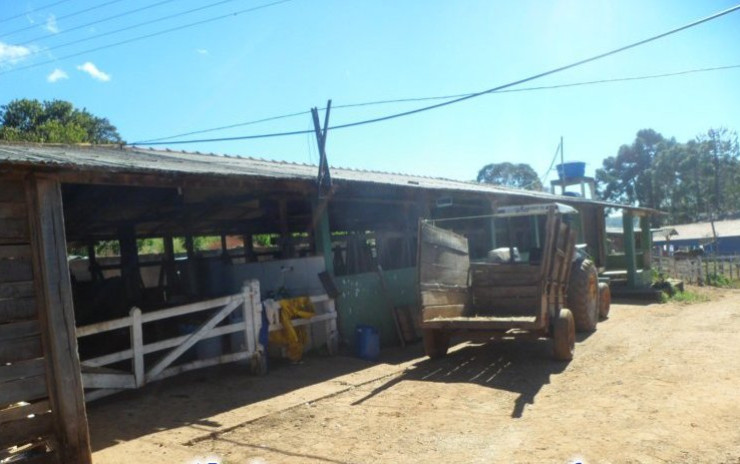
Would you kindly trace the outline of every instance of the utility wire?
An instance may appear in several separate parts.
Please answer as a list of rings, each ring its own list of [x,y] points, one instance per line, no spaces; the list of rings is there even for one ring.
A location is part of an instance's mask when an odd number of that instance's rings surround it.
[[[33,12],[34,12],[50,8],[69,1],[71,0],[61,0],[56,2],[39,7],[34,9]],[[29,13],[22,13],[11,17],[0,19],[0,23],[2,23],[16,19],[27,15]]]
[[[110,0],[110,1],[81,10],[62,16],[55,18],[57,21],[65,19],[79,15],[91,11],[111,5],[122,1],[124,0]],[[31,25],[9,32],[0,35],[2,38],[10,36],[28,30],[36,28],[38,26],[35,24],[31,24]]]
[[[170,3],[177,0],[164,0],[162,1],[124,12],[74,27],[64,29],[56,33],[51,33],[36,37],[21,44],[22,45],[27,45],[39,40],[41,40],[50,37],[57,37],[64,34],[92,26],[115,19],[116,19],[149,9],[154,8],[167,3]]]
[[[167,20],[182,16],[199,11],[215,7],[224,4],[236,1],[238,0],[220,0],[220,1],[208,4],[203,6],[178,13],[167,15],[151,20],[135,24],[114,30],[86,37],[39,50],[29,54],[28,56],[36,55],[78,44],[134,29]],[[174,0],[166,0],[156,5],[163,3],[167,3]],[[143,9],[150,8],[145,6]],[[101,22],[106,20],[102,20],[98,22]],[[25,45],[31,42],[27,42]]]
[[[733,12],[740,10],[739,4],[706,17],[648,38],[578,61],[515,81],[486,90],[452,99],[444,102],[411,110],[375,118],[329,127],[328,130],[343,129],[386,121],[440,108],[499,91],[521,84],[577,67],[640,46],[718,18]],[[286,132],[230,137],[215,139],[188,140],[164,142],[152,142],[147,145],[196,143],[241,140],[287,136],[303,134],[307,131],[292,131]]]
[[[604,79],[560,84],[546,86],[526,87],[515,89],[507,89],[491,92],[496,94],[547,90],[591,85],[672,77],[696,73],[735,69],[740,68],[740,64],[723,66],[693,69],[667,73]],[[158,142],[175,138],[198,134],[218,131],[251,125],[309,114],[309,111],[303,111],[223,126],[177,134],[165,137],[143,140],[134,144],[154,145]],[[333,106],[333,109],[351,108],[378,105],[436,100],[448,100],[465,96],[475,95],[475,93],[465,93],[452,95],[408,98],[373,101]],[[188,143],[174,141],[170,143]],[[309,130],[300,133],[314,132]],[[218,138],[211,141],[220,141]]]
[[[94,48],[52,59],[0,72],[1,75],[37,67],[90,53],[115,47],[158,36],[197,26],[216,21],[259,10],[280,4],[289,2],[294,0],[280,0],[265,4],[202,20],[140,36],[135,37],[110,44]],[[232,0],[223,0],[226,1],[234,1]]]

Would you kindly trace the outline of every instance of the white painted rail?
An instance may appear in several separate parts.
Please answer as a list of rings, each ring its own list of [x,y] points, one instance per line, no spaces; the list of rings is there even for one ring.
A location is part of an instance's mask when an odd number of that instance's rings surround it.
[[[252,373],[262,374],[266,371],[265,353],[266,347],[259,342],[259,335],[262,325],[262,305],[258,280],[251,280],[246,283],[241,293],[209,300],[156,311],[143,313],[139,308],[132,308],[128,317],[120,318],[80,327],[76,329],[77,338],[81,338],[121,329],[129,328],[130,348],[81,361],[83,385],[86,389],[86,401],[91,401],[126,389],[139,388],[148,383],[192,370],[231,362],[248,360]],[[146,343],[143,338],[143,324],[170,319],[200,312],[210,312],[210,316],[192,333]],[[311,301],[322,308],[323,312],[310,319],[298,319],[293,322],[294,327],[324,322],[326,345],[330,354],[336,354],[338,339],[334,301],[326,295],[310,296]],[[185,352],[203,340],[243,332],[243,341],[236,348],[232,342],[231,352],[206,359],[199,359],[175,365]],[[131,360],[130,370],[116,370],[104,367]],[[156,360],[146,356],[164,350],[170,350]],[[279,330],[283,327],[279,323],[269,325],[269,331]],[[228,317],[230,323],[222,324]],[[233,313],[236,317],[229,318]]]

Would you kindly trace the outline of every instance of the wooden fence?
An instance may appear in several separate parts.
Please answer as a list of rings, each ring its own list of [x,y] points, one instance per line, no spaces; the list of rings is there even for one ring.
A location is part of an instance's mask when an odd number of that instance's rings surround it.
[[[259,335],[262,325],[262,305],[258,280],[247,282],[241,293],[182,306],[144,313],[138,308],[133,308],[128,317],[111,320],[77,328],[77,339],[107,332],[128,328],[130,336],[130,348],[81,361],[83,386],[86,390],[85,401],[91,401],[127,389],[139,388],[150,382],[159,380],[192,370],[238,361],[248,360],[253,373],[266,373],[265,348],[259,341]],[[192,333],[144,344],[144,324],[180,317],[184,315],[207,312],[211,314]],[[232,341],[231,353],[175,364],[187,351],[201,341],[230,334],[243,334],[237,347]],[[310,319],[294,321],[294,326],[324,322],[327,346],[332,353],[336,351],[337,332],[334,302],[326,295],[310,297],[313,303],[325,303],[325,312]],[[131,360],[131,370],[112,369],[108,366]],[[163,350],[170,350],[161,357],[146,356]],[[269,331],[282,329],[279,324],[270,324]]]
[[[701,285],[710,281],[712,276],[723,276],[730,280],[736,280],[740,279],[740,255],[716,256],[678,257],[680,258],[659,256],[654,255],[652,262],[653,268],[665,276],[680,279],[687,283],[697,284]]]

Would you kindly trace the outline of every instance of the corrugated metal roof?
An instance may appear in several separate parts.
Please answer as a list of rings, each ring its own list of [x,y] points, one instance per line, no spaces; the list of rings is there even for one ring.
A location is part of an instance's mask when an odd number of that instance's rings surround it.
[[[145,149],[133,147],[33,144],[0,144],[0,165],[39,166],[78,171],[206,175],[211,176],[235,176],[316,181],[318,167],[313,165],[276,161],[246,157],[196,153],[177,151]],[[368,183],[413,188],[503,194],[575,204],[593,204],[653,213],[657,211],[574,197],[569,197],[487,184],[413,175],[331,167],[332,180],[341,183]]]
[[[712,226],[710,222],[704,222],[700,223],[696,223],[665,226],[676,230],[677,235],[670,238],[672,241],[681,240],[696,240],[713,238]],[[718,238],[736,236],[740,236],[740,219],[715,221],[714,225]],[[654,242],[663,242],[664,239],[655,238]]]

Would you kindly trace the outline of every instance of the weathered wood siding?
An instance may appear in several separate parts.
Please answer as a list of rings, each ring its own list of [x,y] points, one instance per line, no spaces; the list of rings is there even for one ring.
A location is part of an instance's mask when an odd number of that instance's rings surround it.
[[[17,453],[19,445],[24,448],[20,462],[58,463],[63,462],[90,462],[86,421],[84,427],[86,450],[69,450],[69,440],[64,437],[67,427],[59,413],[63,408],[53,406],[59,402],[59,385],[54,382],[54,362],[51,347],[59,335],[50,335],[49,324],[54,318],[49,318],[47,312],[58,309],[50,301],[40,267],[47,259],[39,249],[39,245],[50,238],[33,232],[34,224],[40,222],[38,184],[34,181],[12,180],[0,178],[0,460]],[[62,231],[62,241],[51,244],[66,254]],[[61,202],[44,206],[57,209],[61,217]],[[70,375],[79,377],[79,369]],[[55,290],[62,294],[63,289],[57,286]]]
[[[422,317],[424,321],[440,318],[465,316],[469,313],[468,274],[470,264],[468,242],[466,238],[443,229],[438,228],[430,224],[422,222],[420,226],[419,257],[419,270],[420,298],[422,306]]]
[[[0,181],[0,431],[0,450],[19,445],[54,439],[54,432],[50,414],[50,409],[40,327],[35,296],[28,210],[24,181]],[[8,451],[0,451],[1,459]]]

